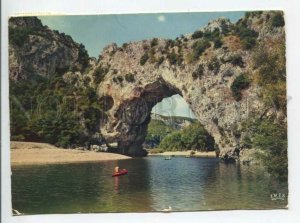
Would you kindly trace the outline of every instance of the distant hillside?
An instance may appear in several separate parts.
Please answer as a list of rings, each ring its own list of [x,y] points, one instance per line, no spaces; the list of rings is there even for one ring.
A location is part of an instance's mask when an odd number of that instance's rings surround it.
[[[179,130],[186,126],[190,125],[190,124],[198,122],[198,120],[196,119],[191,118],[187,117],[177,116],[166,116],[158,114],[153,113],[152,115],[151,113],[151,120],[160,120],[166,124],[167,125],[175,129]]]
[[[186,117],[174,116],[167,116],[156,114],[152,113],[154,114],[151,114],[151,120],[148,126],[148,130],[144,145],[145,148],[152,148],[157,147],[164,138],[168,135],[176,131],[179,131],[188,126],[189,126],[194,123],[199,123],[198,120]]]

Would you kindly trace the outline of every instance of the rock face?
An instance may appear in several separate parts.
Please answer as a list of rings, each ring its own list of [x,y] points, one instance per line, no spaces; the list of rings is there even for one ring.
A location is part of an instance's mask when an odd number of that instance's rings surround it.
[[[187,102],[199,121],[214,138],[220,149],[220,156],[227,157],[238,157],[240,149],[239,141],[241,137],[240,125],[250,117],[259,117],[268,110],[260,99],[260,88],[256,85],[251,85],[241,91],[241,98],[237,100],[233,95],[231,87],[236,78],[243,73],[248,73],[251,79],[254,71],[252,58],[253,50],[244,46],[240,37],[233,34],[224,32],[225,26],[227,30],[234,25],[227,20],[219,19],[201,30],[204,34],[206,30],[212,31],[219,28],[221,35],[222,47],[217,46],[217,41],[211,41],[196,60],[189,59],[197,47],[197,42],[206,37],[195,38],[191,35],[182,36],[175,41],[156,39],[129,43],[120,48],[113,44],[105,48],[97,67],[108,67],[107,72],[98,88],[99,97],[110,98],[113,105],[107,112],[106,124],[100,130],[108,142],[118,142],[119,149],[126,154],[134,156],[145,156],[142,146],[150,119],[150,112],[155,104],[165,98],[175,94],[180,94]],[[273,14],[262,13],[239,22],[244,22],[246,27],[257,32],[256,45],[262,46],[267,41],[284,41],[284,28],[272,28],[268,18]]]
[[[152,108],[164,98],[177,94],[181,95],[187,102],[199,121],[214,138],[220,149],[220,156],[230,159],[238,157],[241,149],[240,138],[244,136],[240,130],[242,122],[251,117],[260,117],[265,114],[281,116],[279,112],[266,106],[261,99],[261,89],[255,84],[244,85],[239,91],[238,98],[233,93],[232,86],[236,79],[244,73],[250,79],[254,79],[255,67],[253,60],[254,48],[272,49],[271,43],[278,42],[284,42],[285,34],[283,25],[272,25],[272,18],[280,12],[260,12],[251,14],[242,19],[236,24],[231,24],[229,20],[222,18],[211,22],[205,27],[192,34],[183,35],[175,40],[155,39],[127,43],[120,47],[115,44],[110,45],[105,48],[97,61],[90,61],[82,45],[75,43],[69,36],[53,31],[43,26],[37,18],[10,18],[11,36],[22,31],[21,39],[22,45],[19,38],[10,38],[11,44],[9,51],[10,73],[10,80],[16,80],[29,79],[35,76],[49,77],[57,73],[62,73],[69,79],[74,75],[91,78],[91,86],[96,87],[99,100],[105,113],[101,114],[100,129],[101,134],[108,143],[117,143],[117,151],[124,154],[134,156],[145,156],[146,152],[141,148],[147,132],[147,126],[150,121]]]
[[[11,80],[25,80],[40,76],[45,77],[50,77],[57,73],[62,73],[71,70],[83,70],[87,65],[88,61],[88,57],[87,53],[84,49],[83,45],[74,42],[70,36],[51,30],[45,26],[43,26],[40,20],[34,17],[12,17],[9,21],[10,32],[9,37],[11,47],[9,47],[9,64],[10,74],[9,76]]]

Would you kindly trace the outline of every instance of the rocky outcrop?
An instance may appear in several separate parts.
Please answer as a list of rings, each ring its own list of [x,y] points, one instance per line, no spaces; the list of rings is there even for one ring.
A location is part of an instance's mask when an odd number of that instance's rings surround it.
[[[87,53],[83,45],[74,42],[71,37],[42,25],[41,21],[35,17],[12,17],[9,21],[9,39],[10,43],[9,52],[9,76],[11,80],[22,80],[33,79],[40,76],[50,78],[56,74],[61,74],[69,70],[77,71],[81,71],[87,67],[89,58]]]
[[[151,108],[162,99],[179,93],[187,102],[199,121],[214,138],[220,149],[220,156],[237,159],[241,150],[240,141],[242,135],[240,131],[241,123],[251,117],[259,117],[267,110],[260,96],[260,88],[253,83],[241,90],[239,99],[235,97],[231,87],[238,76],[246,73],[250,79],[254,78],[253,56],[254,50],[254,45],[264,47],[265,42],[280,40],[284,42],[284,28],[271,26],[270,19],[274,14],[265,12],[251,15],[239,21],[255,39],[253,46],[245,44],[245,37],[237,35],[232,29],[238,25],[231,24],[228,20],[220,19],[211,23],[197,34],[181,36],[174,41],[162,39],[155,39],[129,43],[120,48],[113,44],[104,49],[97,67],[108,68],[98,88],[99,97],[108,97],[113,103],[112,107],[107,111],[107,118],[105,124],[101,129],[102,135],[110,142],[118,142],[119,147],[126,154],[136,156],[144,155],[142,147],[150,117]],[[212,37],[204,37],[210,33],[213,37],[214,33],[219,33],[221,44]]]

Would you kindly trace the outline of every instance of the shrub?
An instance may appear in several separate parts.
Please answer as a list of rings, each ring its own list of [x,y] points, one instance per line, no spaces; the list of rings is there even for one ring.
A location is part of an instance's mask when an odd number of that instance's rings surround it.
[[[159,57],[159,58],[156,65],[157,65],[158,68],[163,62],[165,58],[163,57],[165,56],[163,56]]]
[[[237,76],[231,86],[231,90],[234,98],[235,98],[236,101],[240,101],[242,98],[242,96],[241,91],[249,87],[250,83],[250,82],[247,75],[246,74],[242,74],[238,76]]]
[[[78,62],[82,65],[82,69],[81,69],[82,71],[86,69],[89,64],[89,56],[87,50],[86,50],[84,45],[82,44],[80,44],[78,50]]]
[[[195,80],[199,78],[199,79],[203,76],[204,72],[204,67],[201,63],[197,68],[192,74],[193,79]]]
[[[169,47],[173,48],[175,44],[175,41],[170,39],[169,38],[166,42],[165,49],[167,50]]]
[[[254,47],[256,43],[256,40],[258,36],[258,33],[255,31],[247,27],[246,21],[245,20],[241,20],[243,21],[238,22],[234,29],[235,33],[235,34],[239,36],[241,40],[241,42],[244,48],[248,50]]]
[[[209,41],[205,40],[199,40],[192,45],[193,51],[193,59],[196,60],[200,57],[205,50],[210,47],[210,45]]]
[[[277,27],[283,27],[285,24],[284,18],[282,14],[283,13],[276,13],[274,17],[272,18],[271,22],[272,26]]]
[[[222,20],[221,23],[221,29],[223,34],[226,35],[231,31],[231,27],[227,24],[225,20]]]
[[[195,31],[192,35],[192,39],[202,38],[203,36],[203,32],[199,30],[197,31]]]
[[[117,81],[118,79],[119,83],[122,83],[124,79],[122,76],[117,76]]]
[[[150,43],[151,48],[157,45],[158,45],[158,39],[157,38],[153,38]]]
[[[125,75],[125,78],[127,82],[134,82],[135,80],[134,75],[131,73],[129,73]]]
[[[105,67],[99,66],[94,70],[93,77],[94,77],[94,81],[97,85],[98,84],[103,81],[104,78],[107,73],[108,73],[109,69]]]
[[[181,56],[175,53],[174,49],[173,48],[172,52],[167,55],[167,58],[171,65],[175,65],[176,64],[180,65],[182,63],[182,59]]]
[[[88,86],[91,81],[91,78],[89,76],[85,76],[83,80],[85,86]]]
[[[258,48],[253,57],[254,66],[256,69],[254,81],[260,86],[262,87],[262,97],[264,102],[267,106],[271,106],[276,109],[280,109],[282,111],[286,114],[286,76],[285,49],[285,45],[284,41],[280,41],[273,46],[271,51],[267,51],[264,47]]]
[[[39,31],[36,28],[22,27],[15,28],[9,27],[9,42],[20,47],[24,44],[24,42],[28,39],[29,35],[35,34]]]
[[[218,73],[221,65],[216,57],[214,57],[210,62],[208,65],[208,69],[211,71],[212,71],[216,74]]]
[[[230,56],[227,61],[228,63],[229,61],[232,65],[237,66],[244,67],[244,63],[242,57],[240,55],[236,54],[231,56]]]
[[[223,44],[222,40],[220,39],[222,38],[218,38],[214,39],[213,43],[214,41],[214,46],[216,49],[220,48]]]
[[[243,124],[243,131],[247,134],[243,137],[242,142],[247,148],[255,148],[264,152],[262,153],[258,153],[257,155],[263,162],[271,176],[283,181],[287,180],[288,173],[287,150],[287,128],[286,123],[281,123],[275,122],[271,119],[264,120],[263,118],[258,120],[251,120]]]
[[[142,65],[142,66],[146,63],[149,58],[149,56],[147,52],[145,52],[145,54],[141,57],[140,61],[140,65]]]

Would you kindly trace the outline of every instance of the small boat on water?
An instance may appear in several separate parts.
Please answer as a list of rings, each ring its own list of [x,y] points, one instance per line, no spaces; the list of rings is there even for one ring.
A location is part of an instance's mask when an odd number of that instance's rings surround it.
[[[186,155],[185,158],[191,158],[191,156],[190,155]]]
[[[128,173],[128,171],[129,170],[123,169],[117,172],[113,173],[112,177],[114,177],[124,175]]]
[[[165,160],[171,160],[172,158],[170,155],[169,157],[165,157]]]

